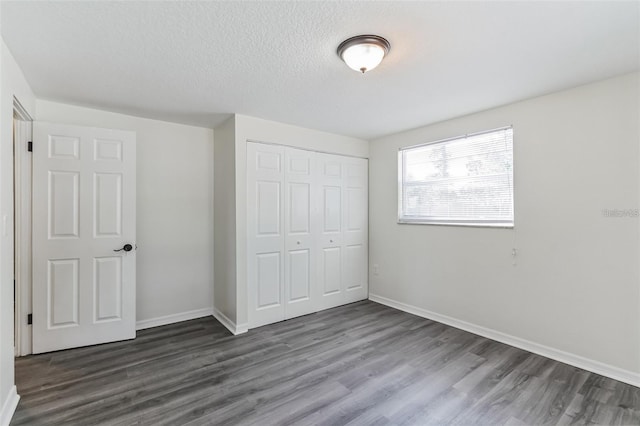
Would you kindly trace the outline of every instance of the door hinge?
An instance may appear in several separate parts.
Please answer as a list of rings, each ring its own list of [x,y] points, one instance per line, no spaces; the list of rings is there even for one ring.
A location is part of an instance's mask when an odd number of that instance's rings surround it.
[[[29,152],[32,152],[33,150],[33,143],[34,142],[30,141],[29,140],[28,145],[27,147]]]
[[[28,325],[32,325],[33,318],[32,314],[28,314],[27,319],[27,323]]]

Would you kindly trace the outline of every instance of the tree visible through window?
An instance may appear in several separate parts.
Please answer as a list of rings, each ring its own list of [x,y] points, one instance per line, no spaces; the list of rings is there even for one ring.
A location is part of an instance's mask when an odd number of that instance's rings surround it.
[[[399,153],[399,223],[425,223],[512,227],[514,222],[513,201],[513,129],[509,127],[401,149]]]

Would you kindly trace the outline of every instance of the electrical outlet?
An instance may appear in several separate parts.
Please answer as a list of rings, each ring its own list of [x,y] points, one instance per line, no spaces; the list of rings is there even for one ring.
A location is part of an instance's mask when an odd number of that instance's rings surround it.
[[[377,264],[373,264],[373,273],[374,275],[378,275],[379,273],[379,265]]]

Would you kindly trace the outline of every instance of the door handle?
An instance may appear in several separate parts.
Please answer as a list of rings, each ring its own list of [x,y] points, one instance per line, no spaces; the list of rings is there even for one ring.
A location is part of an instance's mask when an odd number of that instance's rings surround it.
[[[132,245],[127,243],[123,247],[119,249],[113,250],[115,252],[123,251],[128,252],[134,249]]]

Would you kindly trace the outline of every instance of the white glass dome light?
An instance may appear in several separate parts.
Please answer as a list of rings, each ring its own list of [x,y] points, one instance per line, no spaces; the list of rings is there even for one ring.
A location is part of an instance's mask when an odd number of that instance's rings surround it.
[[[337,52],[341,59],[352,69],[359,72],[364,73],[373,69],[378,66],[389,51],[390,45],[388,41],[380,36],[372,35],[360,35],[348,39],[342,42],[338,47]]]

